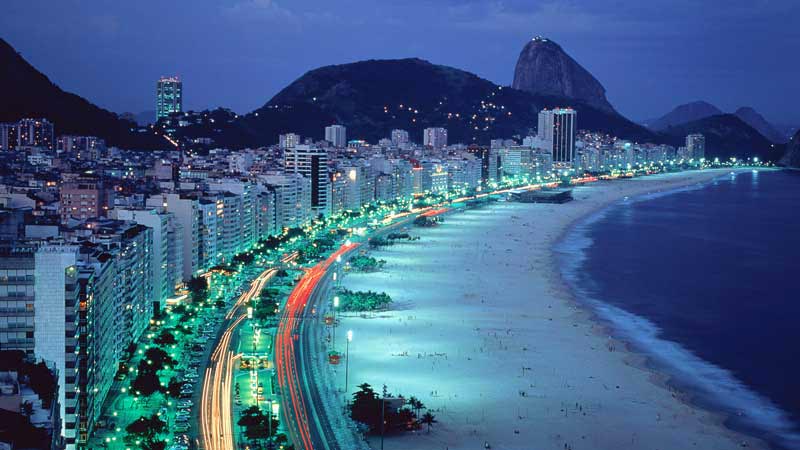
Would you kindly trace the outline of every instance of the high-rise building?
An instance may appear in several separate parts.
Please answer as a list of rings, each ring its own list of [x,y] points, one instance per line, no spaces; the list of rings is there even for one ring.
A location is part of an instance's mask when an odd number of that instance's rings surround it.
[[[13,150],[16,146],[16,142],[17,128],[15,123],[0,123],[0,150],[4,151],[8,151]]]
[[[325,149],[310,145],[298,145],[294,147],[286,149],[284,153],[284,162],[286,171],[292,173],[298,173],[310,179],[311,183],[311,207],[315,216],[321,214],[326,216],[330,214],[330,205],[329,198],[330,190],[327,163],[328,165],[328,155]]]
[[[156,120],[168,117],[170,114],[182,112],[182,81],[177,77],[162,77],[157,81],[156,98]]]
[[[182,233],[182,251],[183,279],[188,280],[197,275],[200,269],[208,269],[199,265],[199,244],[198,240],[200,236],[200,203],[198,199],[189,195],[182,195],[178,193],[163,193],[149,197],[146,201],[147,206],[161,207],[174,215]],[[221,204],[219,214],[222,215]]]
[[[425,128],[423,134],[423,145],[435,149],[439,149],[443,148],[447,146],[447,128]]]
[[[699,160],[705,158],[705,138],[703,134],[689,134],[686,138],[686,146],[688,153],[691,158]]]
[[[301,143],[301,136],[297,134],[293,133],[287,133],[279,135],[279,148],[284,149],[291,148]]]
[[[165,212],[163,208],[153,207],[143,208],[115,208],[111,213],[116,219],[131,221],[144,225],[152,229],[152,248],[150,265],[153,289],[153,305],[154,311],[160,311],[165,305],[167,299],[173,296],[177,286],[183,282],[182,269],[182,239],[181,228],[173,214]]]
[[[481,166],[481,180],[485,183],[489,181],[490,153],[490,149],[489,149],[475,145],[472,145],[466,150],[471,154],[475,156],[480,162]]]
[[[77,284],[78,272],[76,265],[79,246],[56,244],[14,242],[0,246],[0,278],[4,279],[0,303],[4,305],[3,319],[0,323],[0,347],[4,350],[20,350],[41,359],[58,373],[59,399],[62,435],[68,449],[74,449],[76,440],[78,399],[77,393],[78,379],[78,350],[79,292]]]
[[[332,125],[325,128],[325,140],[331,143],[334,147],[339,148],[344,148],[347,142],[346,139],[346,127],[339,125]]]
[[[391,131],[391,140],[393,145],[398,146],[409,143],[409,133],[405,130],[400,129],[396,129]]]
[[[540,139],[548,148],[552,152],[554,165],[558,167],[566,167],[571,166],[575,155],[575,142],[576,120],[577,112],[570,108],[558,108],[550,110],[545,109],[540,112],[538,118],[538,135]]]
[[[262,180],[273,193],[274,204],[272,209],[273,213],[269,220],[275,222],[270,226],[278,232],[284,229],[302,226],[311,218],[311,180],[298,173],[273,173],[261,176]]]
[[[80,160],[91,161],[95,160],[104,154],[106,150],[106,145],[103,139],[93,136],[83,136],[63,135],[58,137],[56,147],[59,152],[64,152],[68,154],[73,155]]]
[[[25,146],[40,147],[53,150],[55,146],[54,133],[54,127],[52,123],[45,119],[22,119],[16,125],[16,134],[17,146]]]
[[[238,242],[233,243],[234,255],[247,250],[262,237],[257,235],[256,192],[254,184],[246,180],[232,179],[220,179],[208,184],[208,190],[220,193],[232,193],[237,199],[230,198],[227,195],[223,196],[223,203],[225,207],[235,204],[239,205],[230,211],[225,211],[222,232],[227,236],[238,235]],[[236,226],[235,230],[227,232],[224,227],[229,225]]]

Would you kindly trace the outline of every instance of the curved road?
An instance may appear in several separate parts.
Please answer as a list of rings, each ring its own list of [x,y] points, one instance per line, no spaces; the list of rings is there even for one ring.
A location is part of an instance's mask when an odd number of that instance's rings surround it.
[[[311,350],[307,339],[299,339],[304,330],[304,322],[314,316],[314,302],[320,301],[320,296],[314,295],[321,282],[326,279],[330,266],[340,257],[357,248],[359,243],[344,244],[324,261],[309,269],[289,296],[280,321],[275,342],[275,357],[278,385],[283,407],[284,422],[294,445],[305,450],[331,450],[338,449],[325,410],[321,405],[321,398],[316,386],[305,374],[310,367]]]

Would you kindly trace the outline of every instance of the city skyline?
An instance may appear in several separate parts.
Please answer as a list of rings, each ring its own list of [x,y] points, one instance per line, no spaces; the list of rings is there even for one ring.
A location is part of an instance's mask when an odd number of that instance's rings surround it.
[[[224,0],[105,2],[98,0],[6,0],[0,20],[0,321],[0,449],[83,450],[419,450],[530,449],[800,449],[800,384],[796,383],[799,302],[785,274],[800,273],[800,113],[795,109],[797,60],[800,31],[782,24],[800,5],[788,1],[613,0],[377,0]]]
[[[6,39],[61,86],[114,111],[138,113],[155,109],[145,94],[152,91],[152,82],[162,75],[177,74],[187,83],[185,110],[225,107],[245,113],[266,103],[277,92],[307,71],[321,66],[372,58],[417,57],[467,70],[502,85],[510,85],[519,47],[536,34],[553,38],[605,85],[610,102],[623,114],[637,121],[658,117],[679,104],[697,100],[706,100],[729,112],[740,106],[753,106],[773,122],[792,125],[800,120],[792,106],[780,100],[799,97],[791,76],[797,63],[782,57],[800,42],[800,35],[790,27],[780,26],[785,17],[797,12],[798,6],[788,1],[757,5],[742,2],[696,5],[686,2],[652,2],[646,6],[572,3],[546,3],[535,8],[516,1],[499,4],[479,2],[434,4],[416,1],[401,5],[378,5],[374,8],[360,8],[357,0],[333,7],[313,1],[295,2],[252,0],[185,8],[178,4],[134,9],[124,5],[97,5],[91,2],[67,2],[41,7],[43,2],[13,2],[5,7],[12,12],[0,19]],[[32,14],[72,19],[42,21],[48,27],[22,26]],[[307,30],[339,30],[323,42],[315,42]],[[103,67],[118,67],[114,77],[105,76]],[[76,61],[90,70],[73,71]],[[682,18],[667,19],[669,12],[680,13]],[[80,24],[61,29],[57,23]],[[205,24],[216,32],[203,32]],[[375,39],[362,40],[367,33]]]

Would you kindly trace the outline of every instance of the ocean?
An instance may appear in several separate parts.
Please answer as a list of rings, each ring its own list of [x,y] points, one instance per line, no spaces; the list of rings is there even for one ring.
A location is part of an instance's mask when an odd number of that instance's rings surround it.
[[[700,186],[624,200],[578,223],[556,247],[563,275],[580,302],[584,302],[613,333],[630,344],[634,350],[646,355],[652,367],[670,376],[670,384],[691,395],[692,402],[727,415],[726,425],[762,438],[778,449],[800,449],[800,172],[762,171],[727,175]]]

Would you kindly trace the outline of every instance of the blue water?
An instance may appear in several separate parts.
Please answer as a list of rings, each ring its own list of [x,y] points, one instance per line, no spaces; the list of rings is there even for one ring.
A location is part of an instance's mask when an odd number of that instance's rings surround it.
[[[557,248],[564,275],[580,300],[589,303],[600,319],[608,322],[613,333],[629,342],[636,350],[648,355],[652,366],[671,375],[671,384],[693,395],[693,401],[712,410],[728,414],[728,426],[760,436],[777,448],[800,449],[800,172],[761,172],[723,176],[711,183],[668,193],[626,200],[602,211],[575,227]]]

